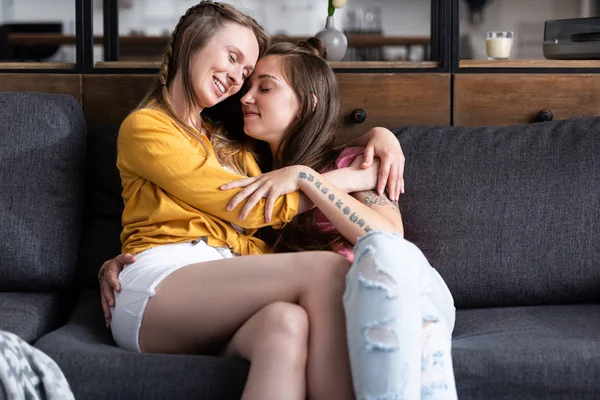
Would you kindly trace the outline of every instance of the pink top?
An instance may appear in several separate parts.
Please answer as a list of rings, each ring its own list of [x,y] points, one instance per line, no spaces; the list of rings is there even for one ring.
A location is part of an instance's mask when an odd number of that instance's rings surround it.
[[[364,147],[346,147],[340,154],[336,160],[336,168],[342,168],[349,167],[356,158],[364,153]],[[337,232],[335,227],[319,209],[315,209],[313,212],[314,219],[319,230],[326,233]],[[335,250],[340,254],[344,256],[352,262],[354,259],[354,255],[351,248],[344,246],[340,246]]]

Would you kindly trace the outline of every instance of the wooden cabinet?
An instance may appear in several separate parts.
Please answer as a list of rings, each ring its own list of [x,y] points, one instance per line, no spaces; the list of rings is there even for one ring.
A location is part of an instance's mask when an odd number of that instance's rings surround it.
[[[413,74],[403,73],[393,74],[371,73],[339,73],[337,77],[341,95],[343,126],[338,142],[344,143],[361,135],[371,128],[377,126],[393,127],[415,125],[450,125],[450,74],[418,73]]]
[[[577,117],[600,116],[600,73],[500,73],[491,71],[487,73],[457,73],[452,77],[446,73],[353,73],[341,72],[336,75],[340,89],[342,112],[341,130],[337,141],[341,144],[356,138],[375,126],[393,127],[423,125],[450,125],[452,113],[454,126],[514,125]],[[0,74],[0,91],[36,91],[54,93],[64,93],[72,95],[82,104],[89,127],[100,124],[119,124],[144,96],[156,76],[145,74],[29,74]]]
[[[459,0],[425,0],[419,6],[424,13],[413,14],[421,27],[429,15],[432,29],[422,37],[392,37],[375,34],[349,34],[350,52],[364,55],[353,59],[365,61],[330,61],[330,66],[336,71],[340,89],[343,112],[338,142],[347,142],[376,126],[444,125],[473,126],[524,124],[547,120],[600,115],[600,60],[550,60],[542,58],[540,36],[534,41],[522,39],[527,30],[517,33],[510,60],[487,60],[482,30],[462,29],[467,21],[461,14],[470,10]],[[148,36],[127,34],[116,29],[105,29],[104,34],[85,41],[78,41],[76,35],[62,35],[53,33],[13,32],[8,41],[14,45],[49,44],[77,47],[80,53],[76,63],[48,62],[0,62],[0,90],[30,90],[72,94],[82,103],[89,125],[119,123],[144,95],[162,62],[162,57],[146,57],[139,61],[119,61],[118,49],[128,47],[150,47],[150,53],[155,53],[165,46],[167,36]],[[539,34],[548,17],[534,6],[522,8],[523,16],[519,21],[510,18],[510,7],[516,7],[516,2],[488,2],[504,13],[491,12],[488,23],[502,21],[503,29],[520,31],[516,23],[535,26]],[[578,5],[563,1],[543,8],[548,13],[566,16],[584,10]],[[116,14],[106,8],[117,0],[104,2],[104,25],[118,28]],[[380,8],[387,15],[402,10],[402,19],[408,16],[400,2],[390,2]],[[92,44],[106,46],[104,56],[81,50]],[[84,12],[79,28],[93,25],[92,13]],[[272,40],[298,41],[300,37],[277,37]],[[88,1],[76,0],[83,11],[87,9]],[[365,48],[375,49],[373,55],[362,52]],[[408,46],[403,52],[390,46]],[[591,14],[592,6],[584,8]],[[77,29],[78,35],[87,30]]]
[[[502,74],[490,72],[475,74],[456,74],[454,80],[454,125],[464,126],[511,125],[530,123],[553,119],[566,119],[575,117],[600,116],[600,74],[530,73],[525,74],[511,73]]]
[[[338,73],[337,78],[340,89],[342,112],[342,129],[337,142],[345,143],[361,135],[374,126],[382,126],[391,127],[413,125],[448,125],[450,121],[450,74],[421,73],[409,74],[404,73],[392,74],[370,73]],[[83,106],[88,124],[92,126],[98,124],[118,124],[141,99],[149,88],[154,76],[150,75],[83,75]]]

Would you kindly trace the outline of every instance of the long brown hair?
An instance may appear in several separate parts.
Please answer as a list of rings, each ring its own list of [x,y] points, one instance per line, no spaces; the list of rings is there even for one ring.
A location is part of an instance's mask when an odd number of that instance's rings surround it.
[[[296,165],[305,165],[319,172],[335,167],[335,161],[339,153],[334,148],[336,135],[339,129],[340,102],[338,87],[335,75],[325,60],[326,50],[322,42],[314,37],[296,44],[288,43],[276,43],[267,50],[264,56],[277,56],[281,58],[283,76],[294,91],[298,99],[300,111],[299,116],[292,124],[285,133],[280,145],[273,157],[275,166],[282,167]],[[276,237],[273,246],[275,252],[334,249],[343,244],[350,244],[340,233],[327,233],[318,231],[312,211],[297,216],[280,231],[274,231]]]
[[[204,0],[189,8],[179,21],[172,33],[169,42],[159,74],[146,95],[136,109],[141,109],[153,103],[166,110],[169,116],[175,120],[182,129],[193,137],[197,137],[197,133],[175,112],[168,93],[168,89],[178,72],[181,72],[186,110],[193,110],[195,103],[190,71],[190,62],[193,55],[204,47],[228,22],[237,24],[252,30],[256,36],[259,46],[259,57],[269,46],[269,37],[262,27],[252,18],[242,13],[228,4]],[[238,96],[232,96],[221,104],[202,111],[203,122],[207,130],[211,132],[210,140],[218,160],[223,166],[230,166],[242,174],[247,174],[244,161],[245,155],[245,140],[233,140],[228,134],[229,126],[225,126],[226,119],[221,118],[224,109],[235,107],[231,112],[232,115],[241,115]]]

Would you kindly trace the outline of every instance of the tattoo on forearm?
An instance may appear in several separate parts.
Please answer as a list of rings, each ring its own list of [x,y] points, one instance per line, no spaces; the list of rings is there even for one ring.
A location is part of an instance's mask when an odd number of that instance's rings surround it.
[[[399,213],[398,203],[390,200],[385,194],[380,196],[374,191],[365,192],[365,196],[364,201],[367,206],[375,205],[384,206],[388,205],[390,206]]]
[[[300,172],[299,174],[299,178],[303,180],[309,180],[307,181],[312,182],[314,181],[314,177],[312,174],[308,174],[304,172]],[[320,181],[319,184],[320,186]]]
[[[343,202],[339,199],[336,199],[335,193],[330,193],[327,187],[323,186],[322,182],[317,180],[314,184],[316,188],[320,190],[322,194],[326,195],[328,194],[327,198],[332,204],[335,200],[335,206],[348,216],[349,220],[353,223],[357,224],[360,228],[364,228],[365,234],[372,230],[369,226],[365,226],[365,221],[361,218],[354,212],[353,212],[349,206],[345,206]],[[314,176],[310,174],[303,172],[299,172],[299,178],[310,182],[314,182]],[[390,200],[384,199],[388,201],[387,205]]]

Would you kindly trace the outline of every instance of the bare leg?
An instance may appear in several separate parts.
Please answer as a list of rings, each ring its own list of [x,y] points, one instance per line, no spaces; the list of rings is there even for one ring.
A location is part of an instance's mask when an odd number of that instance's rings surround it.
[[[177,270],[166,278],[156,289],[156,294],[148,302],[140,330],[139,342],[142,351],[151,352],[178,353],[202,352],[213,346],[225,344],[244,323],[266,305],[276,302],[297,303],[305,309],[310,320],[307,378],[308,396],[313,399],[350,399],[354,398],[351,381],[342,300],[345,284],[345,277],[350,265],[344,257],[328,252],[295,253],[240,257],[196,264]]]
[[[306,368],[308,345],[308,336],[309,322],[307,312],[301,307],[292,303],[277,302],[266,306],[249,319],[235,334],[225,351],[225,355],[239,356],[250,361],[250,370],[242,400],[304,400],[306,396]]]

